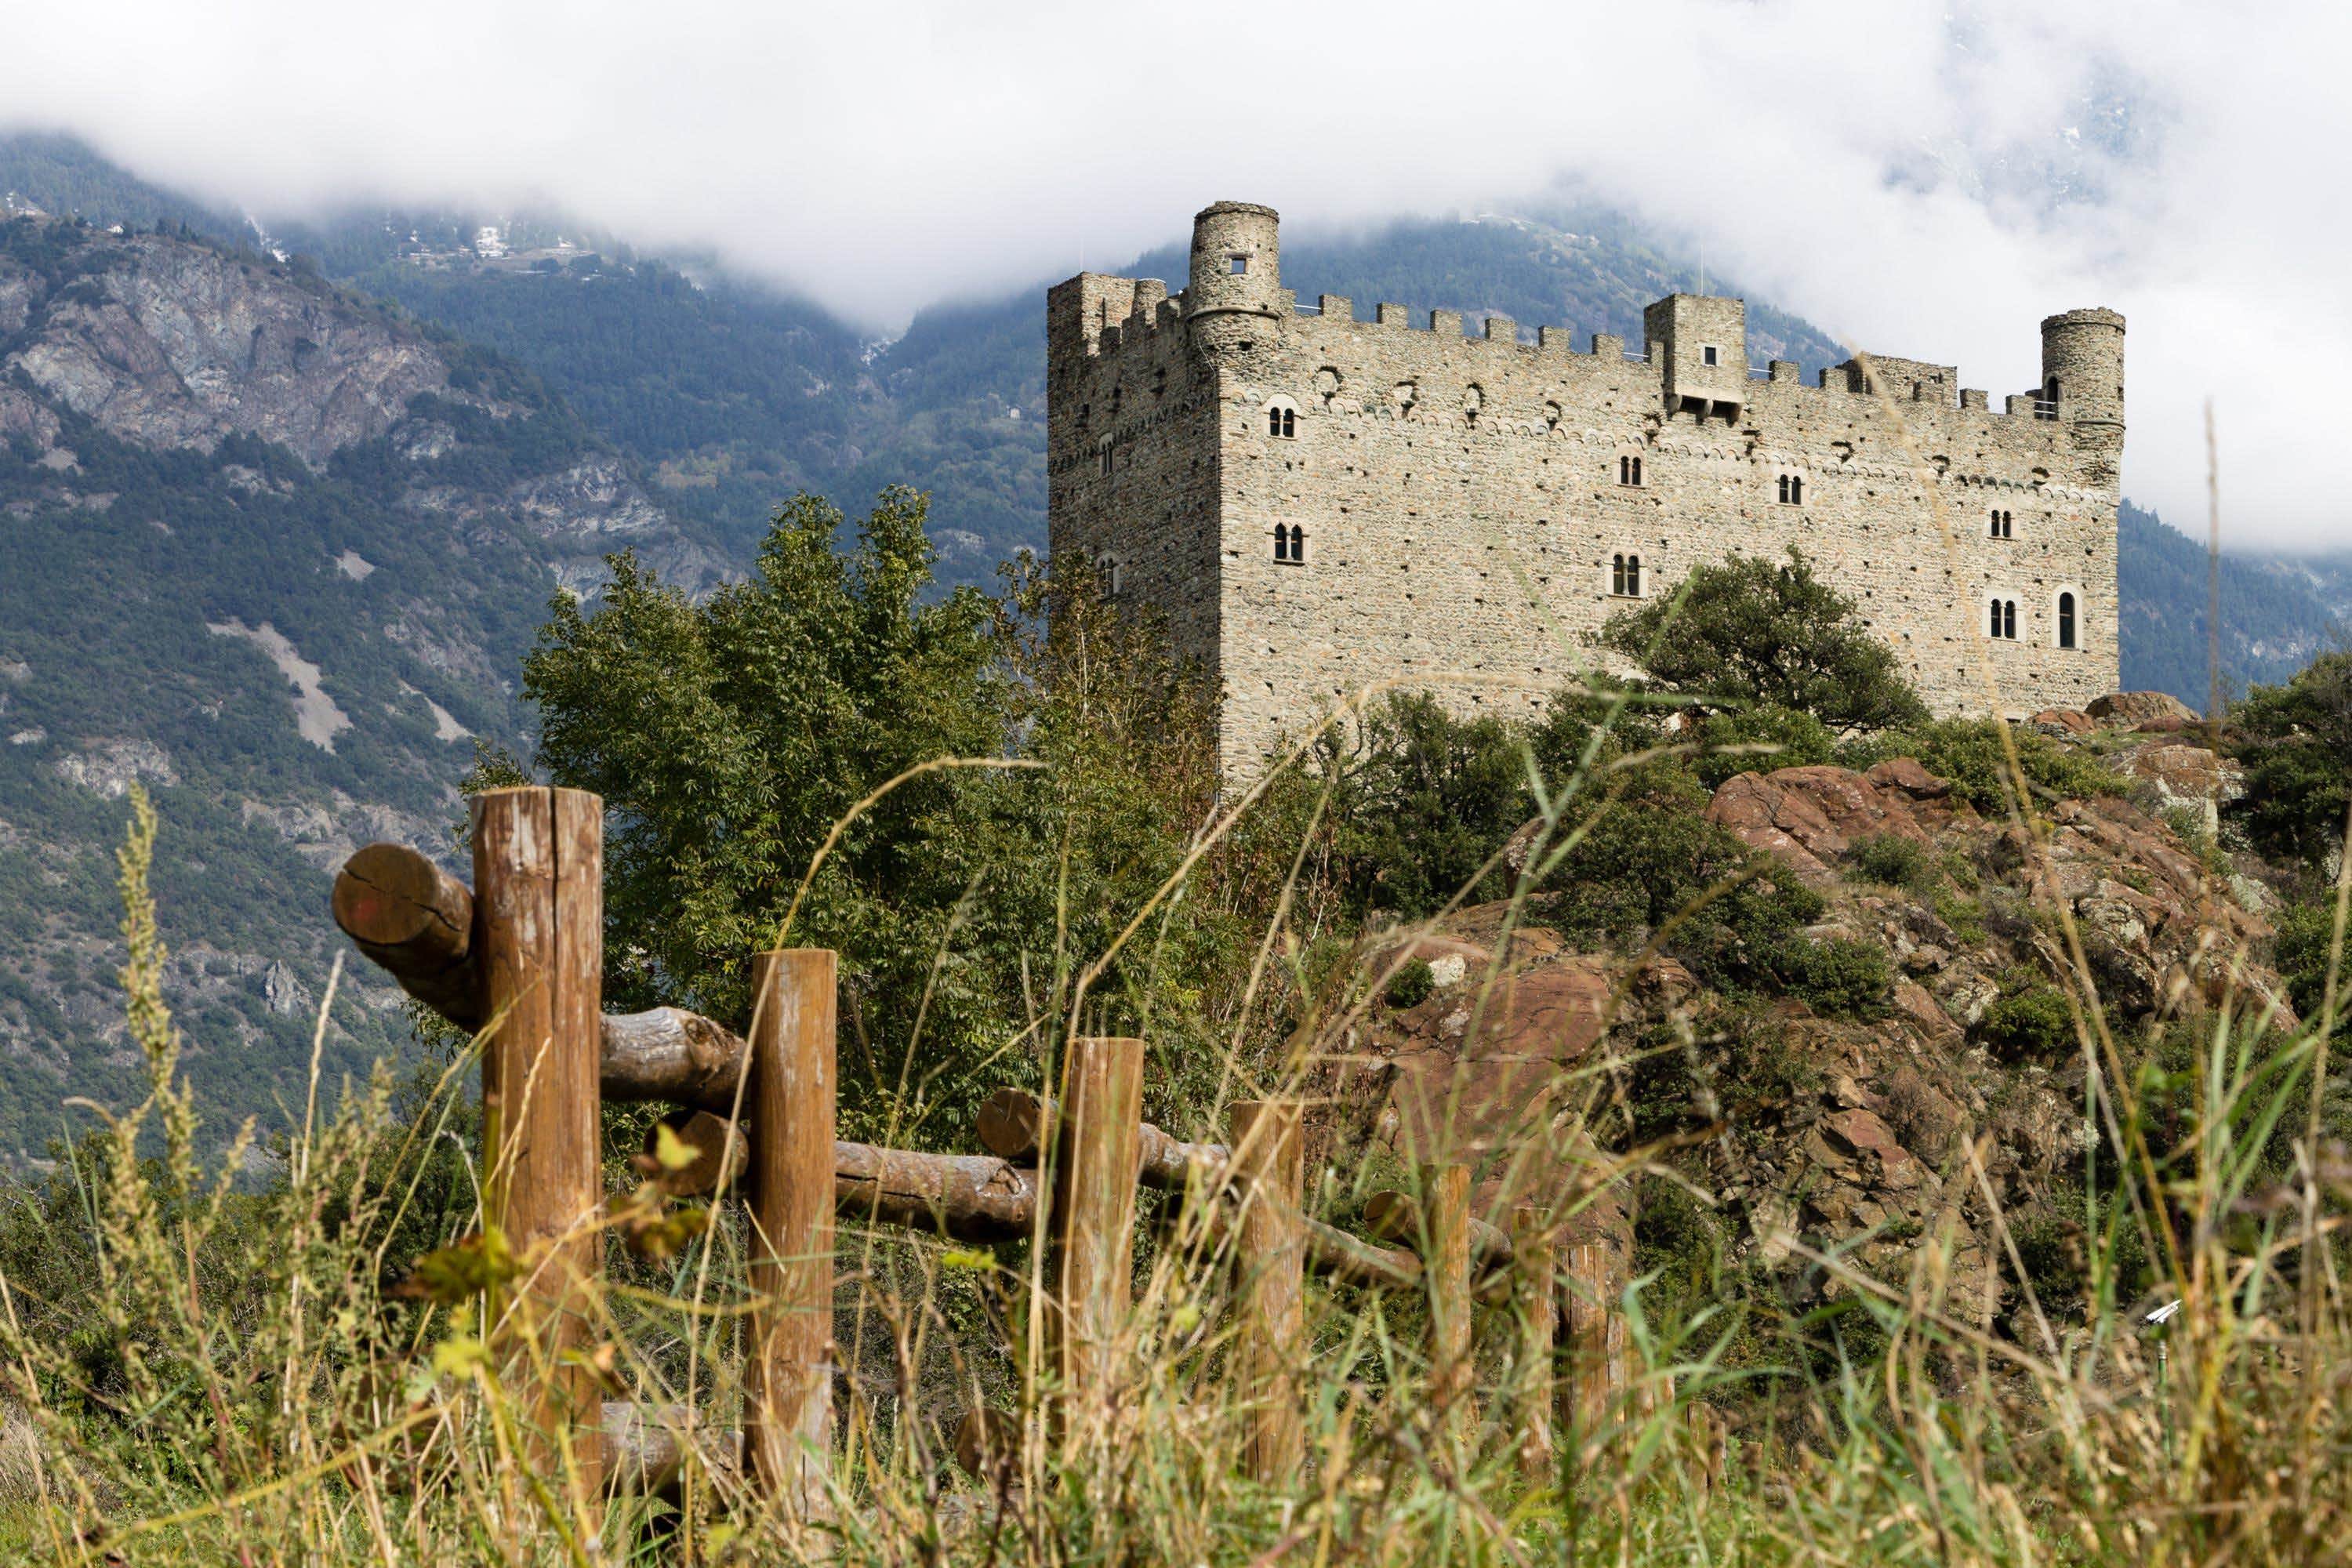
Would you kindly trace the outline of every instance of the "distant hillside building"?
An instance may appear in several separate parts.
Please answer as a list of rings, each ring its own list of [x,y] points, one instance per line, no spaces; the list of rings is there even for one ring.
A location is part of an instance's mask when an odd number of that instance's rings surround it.
[[[1999,707],[2013,713],[2082,704],[2117,687],[2117,473],[2123,440],[2123,318],[2109,310],[2073,310],[2042,322],[2043,382],[1996,411],[1949,366],[1868,355],[1885,402],[1852,360],[1804,384],[1793,362],[1749,369],[1742,300],[1677,293],[1646,308],[1643,345],[1596,334],[1580,353],[1563,329],[1544,327],[1531,343],[1499,316],[1469,339],[1457,311],[1432,310],[1420,329],[1395,304],[1360,322],[1349,300],[1327,294],[1306,310],[1280,286],[1277,215],[1265,206],[1220,202],[1196,216],[1187,288],[1083,272],[1048,292],[1049,542],[1056,559],[1094,560],[1116,596],[1163,609],[1180,646],[1221,683],[1226,765],[1242,768],[1349,691],[1400,676],[1464,710],[1529,714],[1590,656],[1583,636],[1633,602],[1669,593],[1694,563],[1798,545],[1860,609],[1939,713],[1984,711],[1988,658]]]

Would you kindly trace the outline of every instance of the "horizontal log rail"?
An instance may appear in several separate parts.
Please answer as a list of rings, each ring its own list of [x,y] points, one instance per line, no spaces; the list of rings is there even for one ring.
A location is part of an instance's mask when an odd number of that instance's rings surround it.
[[[1412,1248],[1420,1247],[1427,1234],[1420,1205],[1411,1193],[1384,1189],[1370,1194],[1363,1208],[1364,1228],[1377,1239]],[[1469,1256],[1473,1272],[1483,1275],[1510,1267],[1515,1250],[1509,1237],[1496,1226],[1474,1216],[1468,1220]]]
[[[414,848],[379,842],[355,852],[336,877],[331,901],[334,919],[365,955],[393,976],[409,994],[459,1028],[478,1030],[485,1021],[472,937],[474,901],[471,890]],[[610,1100],[670,1102],[694,1109],[723,1112],[733,1109],[745,1053],[743,1037],[713,1020],[683,1009],[663,1006],[636,1014],[604,1014],[600,1029],[601,1097]]]
[[[961,1155],[888,1149],[845,1140],[834,1141],[834,1206],[836,1216],[845,1221],[893,1225],[973,1243],[1016,1239],[1029,1236],[1035,1219],[1039,1183],[1037,1171],[988,1155]],[[656,1171],[653,1181],[668,1197],[713,1197],[741,1179],[753,1133],[750,1122],[740,1123],[731,1140],[725,1118],[708,1112],[697,1112],[672,1121],[674,1135],[695,1152],[690,1163],[674,1171]],[[645,1149],[650,1157],[660,1145],[658,1130],[648,1131]],[[726,1180],[718,1180],[722,1156],[726,1161]]]
[[[691,1407],[681,1405],[647,1405],[631,1401],[604,1401],[602,1405],[601,1427],[605,1447],[607,1486],[626,1494],[676,1498],[691,1436],[691,1447],[705,1470],[721,1479],[737,1477],[740,1434],[696,1421]]]
[[[1036,1163],[1059,1113],[1053,1100],[1019,1089],[1003,1088],[993,1091],[982,1102],[977,1118],[977,1132],[982,1147],[1000,1158],[1022,1163]],[[1223,1145],[1190,1142],[1177,1138],[1149,1122],[1140,1123],[1139,1182],[1159,1189],[1181,1189],[1193,1170],[1210,1175],[1222,1172],[1229,1162],[1229,1152]]]

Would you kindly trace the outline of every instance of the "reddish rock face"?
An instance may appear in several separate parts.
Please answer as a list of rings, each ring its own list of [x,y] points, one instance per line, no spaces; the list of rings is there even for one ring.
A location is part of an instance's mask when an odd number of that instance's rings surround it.
[[[1562,1073],[1585,1058],[1626,1005],[1619,966],[1604,957],[1577,956],[1533,965],[1494,981],[1443,989],[1401,1017],[1410,1033],[1396,1045],[1392,1100],[1398,1117],[1400,1147],[1424,1160],[1434,1150],[1478,1159],[1529,1136],[1559,1108]]]
[[[1840,879],[1832,864],[1862,837],[1885,834],[1926,846],[1932,838],[1912,812],[1913,802],[1948,795],[1950,786],[1911,759],[1900,759],[1879,764],[1867,775],[1831,766],[1810,766],[1738,775],[1720,786],[1706,815],[1748,845],[1788,865],[1801,880],[1817,887],[1834,886]]]
[[[2035,727],[2048,732],[2070,735],[2081,735],[2090,733],[2097,728],[2096,722],[2086,713],[2076,710],[2047,709],[2034,714],[2030,721]]]

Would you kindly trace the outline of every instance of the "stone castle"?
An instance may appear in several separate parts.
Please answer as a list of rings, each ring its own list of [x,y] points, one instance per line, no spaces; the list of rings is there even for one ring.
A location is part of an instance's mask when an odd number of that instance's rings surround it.
[[[1082,273],[1048,291],[1049,542],[1055,560],[1092,560],[1113,596],[1163,611],[1182,654],[1200,662],[1223,691],[1222,755],[1229,770],[1244,768],[1343,697],[1383,680],[1433,689],[1456,709],[1529,715],[1593,658],[1585,635],[1634,602],[1669,593],[1694,563],[1799,547],[1846,595],[1939,714],[1985,710],[1988,667],[1997,706],[2014,714],[2083,704],[2117,687],[2117,481],[2123,438],[2123,318],[2108,310],[2071,310],[2042,322],[2042,384],[1995,410],[1949,366],[1871,354],[1821,371],[1812,385],[1786,360],[1750,369],[1741,300],[1677,293],[1646,307],[1643,345],[1599,333],[1579,353],[1551,326],[1525,342],[1512,321],[1490,315],[1474,339],[1457,311],[1430,310],[1423,330],[1391,303],[1360,321],[1350,300],[1328,294],[1305,310],[1281,287],[1277,214],[1263,205],[1219,202],[1196,216],[1186,289],[1171,298],[1161,281]]]

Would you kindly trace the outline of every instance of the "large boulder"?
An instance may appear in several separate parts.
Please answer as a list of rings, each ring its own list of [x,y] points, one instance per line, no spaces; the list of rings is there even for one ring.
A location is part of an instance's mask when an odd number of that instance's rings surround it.
[[[1396,1017],[1403,1037],[1394,1043],[1391,1100],[1400,1142],[1424,1159],[1443,1151],[1452,1157],[1482,1158],[1536,1134],[1557,1109],[1563,1079],[1601,1039],[1623,1005],[1622,965],[1602,956],[1573,955],[1501,975],[1486,985],[1442,989]]]
[[[2107,728],[2132,728],[2164,719],[2176,719],[2185,723],[2195,721],[2199,715],[2180,700],[2162,691],[2135,691],[2109,694],[2094,700],[2087,707],[2088,717]]]

